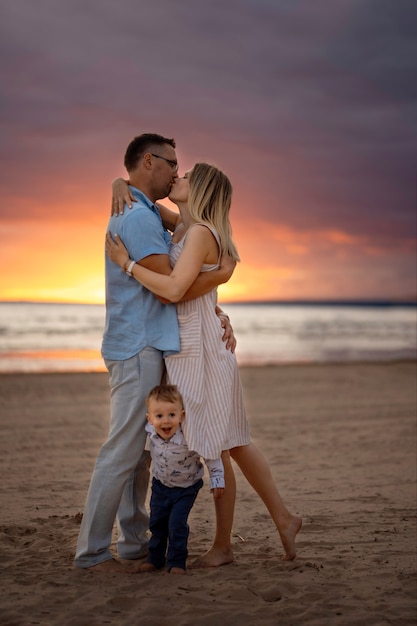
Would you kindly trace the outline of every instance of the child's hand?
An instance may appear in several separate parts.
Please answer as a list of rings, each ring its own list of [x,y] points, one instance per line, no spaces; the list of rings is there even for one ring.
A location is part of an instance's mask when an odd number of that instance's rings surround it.
[[[224,488],[215,488],[210,491],[214,494],[213,495],[214,500],[218,500],[219,499],[223,496]]]

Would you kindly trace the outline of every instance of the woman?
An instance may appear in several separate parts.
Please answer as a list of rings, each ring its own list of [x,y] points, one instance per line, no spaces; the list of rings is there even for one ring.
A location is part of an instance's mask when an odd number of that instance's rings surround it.
[[[232,529],[235,493],[235,483],[229,455],[234,459],[249,482],[264,502],[279,532],[285,552],[282,559],[289,560],[296,558],[295,539],[303,521],[288,511],[279,494],[265,459],[250,440],[249,429],[242,397],[242,391],[236,357],[223,346],[221,323],[215,313],[217,290],[189,302],[178,302],[201,271],[209,271],[218,267],[220,256],[224,252],[239,261],[238,253],[232,239],[229,218],[232,190],[230,181],[220,170],[208,164],[198,163],[173,185],[169,197],[179,208],[179,215],[160,206],[163,221],[170,224],[173,232],[170,256],[173,269],[169,276],[158,274],[140,266],[130,259],[126,249],[118,237],[108,234],[106,240],[106,252],[112,260],[157,296],[176,302],[180,328],[181,352],[165,360],[169,382],[178,386],[184,398],[187,414],[184,432],[189,447],[205,458],[216,458],[221,452],[225,470],[226,487],[223,498],[215,501],[217,527],[213,546],[200,562],[201,566],[221,565],[233,561],[230,538]]]

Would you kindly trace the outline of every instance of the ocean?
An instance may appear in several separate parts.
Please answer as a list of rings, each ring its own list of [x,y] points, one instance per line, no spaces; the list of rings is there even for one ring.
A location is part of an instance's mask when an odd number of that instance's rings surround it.
[[[252,365],[368,361],[414,360],[417,356],[417,309],[415,303],[401,304],[379,303],[262,303],[228,304],[221,305],[230,316],[238,343],[236,352],[239,365]],[[105,316],[104,305],[31,303],[0,303],[0,372],[60,372],[105,371],[100,354],[100,348]]]

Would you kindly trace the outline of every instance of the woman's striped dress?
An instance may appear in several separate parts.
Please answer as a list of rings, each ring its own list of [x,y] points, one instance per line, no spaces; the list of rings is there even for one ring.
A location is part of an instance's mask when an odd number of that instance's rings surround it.
[[[207,459],[218,458],[223,450],[250,443],[249,428],[243,398],[239,372],[235,355],[225,348],[225,344],[222,340],[223,330],[219,319],[215,312],[217,300],[217,289],[201,297],[187,302],[177,304],[181,347],[180,353],[166,358],[167,377],[169,384],[176,384],[183,395],[186,415],[183,425],[184,434],[189,448]],[[183,248],[187,233],[178,243],[171,243],[170,254],[171,266],[175,264]],[[203,265],[201,271],[210,271],[218,268],[219,264],[214,265]],[[210,228],[217,241],[220,249],[219,239],[216,231]]]

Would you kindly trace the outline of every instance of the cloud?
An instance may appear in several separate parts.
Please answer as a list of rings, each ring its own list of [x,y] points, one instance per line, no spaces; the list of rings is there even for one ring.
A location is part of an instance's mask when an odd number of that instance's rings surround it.
[[[106,212],[110,180],[123,173],[122,156],[130,137],[147,130],[176,137],[181,168],[189,168],[196,159],[215,162],[229,174],[234,186],[233,220],[245,223],[255,215],[263,222],[287,229],[298,239],[291,244],[301,252],[298,234],[330,231],[354,240],[365,238],[370,250],[409,249],[415,236],[415,172],[417,136],[416,94],[417,42],[413,30],[417,7],[411,0],[394,3],[388,0],[292,0],[235,0],[223,1],[154,0],[150,4],[131,0],[36,0],[3,0],[0,30],[0,67],[3,77],[0,129],[2,133],[0,185],[1,217],[7,224],[32,218],[48,223],[52,213],[63,216],[71,206],[81,206],[94,221]]]

